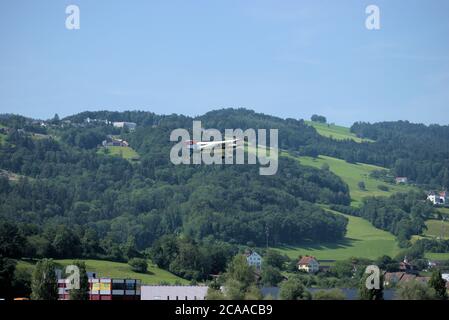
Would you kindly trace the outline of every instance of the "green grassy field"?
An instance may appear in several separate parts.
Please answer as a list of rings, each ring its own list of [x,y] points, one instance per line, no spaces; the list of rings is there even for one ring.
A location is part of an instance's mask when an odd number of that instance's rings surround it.
[[[97,272],[97,277],[125,278],[140,279],[143,284],[158,284],[162,282],[172,284],[176,283],[185,284],[190,283],[186,280],[176,276],[167,271],[161,269],[150,263],[149,264],[148,272],[145,274],[133,272],[128,264],[101,260],[83,260],[86,264],[87,271]],[[34,267],[33,263],[26,261],[19,261],[17,267],[25,270],[32,271]],[[59,266],[63,267],[73,263],[73,260],[69,259],[63,260],[54,260]]]
[[[438,208],[437,211],[438,211],[442,214],[446,216],[449,216],[449,208]]]
[[[410,190],[410,186],[403,185],[387,184],[387,183],[370,177],[369,173],[375,170],[385,170],[385,168],[372,165],[358,163],[356,164],[352,164],[340,159],[324,156],[320,156],[316,159],[309,157],[297,157],[302,165],[312,166],[320,169],[324,163],[328,164],[331,171],[342,178],[343,181],[347,183],[350,189],[350,194],[353,201],[352,205],[356,206],[360,205],[362,199],[367,196],[389,196],[396,192],[406,192]],[[382,191],[378,189],[379,185],[387,185],[390,191]],[[366,190],[360,190],[358,184],[362,180],[365,184]]]
[[[388,255],[393,257],[400,251],[393,235],[385,231],[376,228],[367,221],[361,218],[345,215],[343,215],[349,219],[346,237],[341,241],[334,243],[324,243],[314,244],[312,243],[294,247],[290,246],[277,247],[276,249],[292,258],[296,258],[300,255],[312,255],[319,259],[341,260],[353,257],[361,257],[373,259],[377,258],[383,255]],[[342,214],[331,210],[327,210],[337,214]]]
[[[112,156],[119,156],[125,159],[130,160],[139,159],[139,155],[138,154],[135,150],[130,147],[113,146],[109,146],[107,147],[103,147],[98,150],[98,153],[111,155]],[[109,153],[107,153],[106,149],[107,149]]]
[[[449,253],[431,253],[429,252],[425,254],[425,258],[432,260],[449,260]]]
[[[372,140],[366,139],[362,139],[356,136],[355,134],[351,133],[349,128],[332,124],[328,124],[309,121],[304,121],[309,125],[315,128],[320,135],[338,140],[348,140],[346,139],[352,140],[356,142],[372,142]]]
[[[439,237],[447,239],[449,238],[449,222],[447,221],[435,220],[429,220],[425,222],[427,229],[424,233],[424,235],[431,237]]]

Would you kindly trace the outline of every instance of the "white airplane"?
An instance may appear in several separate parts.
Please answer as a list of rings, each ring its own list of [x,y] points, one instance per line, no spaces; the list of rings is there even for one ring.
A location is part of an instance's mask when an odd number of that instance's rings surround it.
[[[233,140],[213,141],[201,141],[189,140],[185,142],[190,150],[194,152],[209,151],[214,151],[220,150],[223,154],[223,158],[225,155],[226,147],[231,147],[233,150],[237,148],[237,141],[239,141],[239,139],[231,139]]]

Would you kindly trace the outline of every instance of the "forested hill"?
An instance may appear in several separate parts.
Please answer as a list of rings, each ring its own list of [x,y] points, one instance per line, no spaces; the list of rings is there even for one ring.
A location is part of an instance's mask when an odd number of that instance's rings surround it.
[[[0,167],[3,173],[0,178],[0,220],[9,224],[1,228],[11,234],[19,234],[26,243],[16,247],[25,249],[18,256],[67,258],[94,257],[124,260],[152,246],[157,239],[169,234],[177,234],[200,242],[205,240],[241,244],[265,245],[268,226],[270,245],[299,243],[306,240],[334,241],[345,236],[347,219],[324,211],[316,203],[348,205],[350,201],[348,187],[340,178],[328,171],[302,166],[296,161],[286,158],[280,159],[278,175],[260,176],[256,165],[217,166],[174,166],[169,160],[169,134],[172,129],[180,127],[191,128],[192,118],[177,115],[157,116],[151,113],[111,113],[106,112],[96,113],[89,112],[69,118],[71,123],[56,118],[42,126],[39,122],[16,116],[7,116],[0,119],[3,135],[0,150]],[[130,161],[101,152],[100,143],[108,135],[122,136],[140,155],[139,161]],[[136,132],[118,129],[99,121],[84,123],[85,116],[89,118],[139,122]],[[314,130],[304,126],[301,121],[293,121],[291,137],[296,126],[301,128],[308,134],[318,137]],[[286,122],[280,130],[291,125]],[[276,120],[276,126],[284,121]]]
[[[0,219],[11,224],[28,241],[24,255],[36,257],[99,257],[123,260],[134,251],[140,251],[152,246],[156,240],[167,234],[179,234],[200,242],[206,239],[233,244],[246,244],[265,245],[268,225],[269,245],[294,244],[306,240],[333,241],[344,237],[347,222],[346,218],[323,211],[317,204],[350,205],[349,187],[337,176],[328,170],[302,166],[296,160],[285,157],[280,158],[278,175],[272,176],[259,176],[257,166],[246,165],[230,166],[174,166],[169,159],[169,152],[172,145],[169,141],[170,131],[176,128],[192,129],[192,119],[201,120],[204,128],[279,129],[280,148],[302,155],[329,155],[351,162],[361,162],[381,165],[391,169],[393,174],[407,176],[413,182],[427,184],[437,188],[448,187],[449,149],[447,141],[448,127],[416,125],[405,122],[371,124],[357,123],[350,129],[360,137],[369,138],[370,142],[341,141],[321,136],[302,120],[279,118],[244,109],[224,109],[209,112],[196,118],[180,115],[159,115],[149,112],[134,111],[124,112],[85,112],[60,120],[57,116],[42,126],[40,122],[20,116],[4,115],[0,117]],[[114,135],[128,141],[139,156],[138,161],[131,161],[102,152],[101,143],[108,135]],[[103,120],[137,122],[137,129],[133,132],[107,125]],[[94,121],[86,123],[87,117]]]
[[[282,149],[308,156],[316,156],[320,154],[340,158],[352,163],[358,162],[376,165],[391,169],[391,174],[395,176],[404,176],[413,182],[424,185],[428,188],[449,188],[449,126],[414,124],[406,121],[386,122],[372,124],[359,122],[351,126],[351,131],[361,138],[367,138],[375,142],[356,142],[350,139],[344,141],[320,136],[313,127],[307,125],[303,120],[291,119],[284,119],[255,112],[251,110],[228,108],[209,112],[195,119],[203,121],[203,127],[223,129],[228,128],[263,128],[267,129],[274,128],[279,129],[279,145]],[[132,121],[138,123],[143,128],[150,126],[156,126],[170,130],[176,127],[191,128],[192,118],[179,115],[173,115],[163,116],[148,112],[114,112],[102,111],[100,112],[86,112],[66,118],[76,122],[83,122],[87,117],[101,119],[113,119],[110,121]]]
[[[415,124],[407,121],[398,121],[396,122],[384,122],[372,124],[359,122],[354,124],[350,130],[358,136],[376,140],[378,142],[368,147],[370,152],[375,153],[382,153],[386,155],[383,165],[394,169],[396,175],[407,177],[413,181],[422,184],[428,184],[449,189],[449,126]]]

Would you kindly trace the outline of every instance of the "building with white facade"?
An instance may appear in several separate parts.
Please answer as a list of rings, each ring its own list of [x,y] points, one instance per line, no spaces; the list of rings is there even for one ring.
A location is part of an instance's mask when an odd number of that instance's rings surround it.
[[[137,126],[136,123],[132,122],[113,122],[113,126],[119,128],[127,128],[132,131],[135,130],[136,126]]]
[[[250,251],[245,253],[246,259],[247,259],[248,265],[252,266],[256,268],[256,270],[260,270],[262,265],[262,258],[257,252],[253,251]]]
[[[148,285],[142,285],[141,288],[141,300],[204,300],[207,294],[208,288],[207,286],[176,286],[166,285],[168,286],[158,285],[154,286]]]
[[[432,202],[433,205],[445,205],[449,204],[449,195],[447,191],[443,191],[441,192],[432,192],[428,193],[427,200],[431,202]]]
[[[298,270],[304,271],[310,273],[315,273],[319,271],[319,264],[315,257],[309,256],[304,256],[297,262]]]

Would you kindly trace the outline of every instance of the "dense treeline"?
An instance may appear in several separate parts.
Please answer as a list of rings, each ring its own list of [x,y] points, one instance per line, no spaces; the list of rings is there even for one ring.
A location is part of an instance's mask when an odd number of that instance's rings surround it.
[[[311,127],[305,124],[304,120],[288,119],[283,119],[244,109],[223,109],[209,112],[198,118],[211,127],[220,129],[229,128],[269,128],[279,129],[279,145],[282,149],[297,152],[302,155],[316,156],[320,154],[340,158],[352,163],[359,162],[377,165],[391,169],[394,176],[403,176],[408,177],[410,181],[420,184],[425,184],[433,188],[449,188],[449,126],[414,124],[404,121],[374,123],[355,123],[350,130],[362,138],[368,138],[375,141],[358,143],[351,140],[340,141],[321,136]]]
[[[395,122],[382,122],[373,124],[358,122],[351,127],[351,131],[360,137],[369,138],[377,141],[369,148],[371,152],[376,152],[379,154],[384,154],[384,160],[385,166],[392,168],[397,176],[404,176],[420,184],[429,184],[447,188],[449,187],[449,126],[414,124],[407,121],[399,121]]]
[[[102,124],[81,126],[57,125],[48,128],[48,138],[37,139],[26,133],[12,130],[0,147],[0,168],[22,176],[16,182],[1,176],[0,183],[0,218],[16,226],[28,242],[26,255],[40,257],[96,257],[125,260],[134,256],[135,252],[149,247],[162,236],[168,234],[184,234],[198,241],[209,236],[217,240],[233,243],[262,245],[266,243],[266,230],[268,226],[270,244],[286,243],[291,244],[305,240],[332,241],[344,236],[347,222],[345,218],[329,214],[312,203],[316,202],[347,205],[350,201],[348,187],[336,176],[328,171],[301,166],[295,160],[280,158],[279,171],[276,176],[259,176],[257,166],[249,165],[221,166],[175,166],[169,162],[169,133],[174,128],[191,126],[191,119],[174,115],[165,117],[154,125],[150,117],[147,125],[140,127],[133,133],[121,133],[141,155],[141,162],[131,163],[121,158],[98,154],[95,147],[106,134],[114,133],[114,127]]]
[[[399,193],[389,197],[369,197],[364,199],[363,204],[359,211],[359,215],[372,223],[376,227],[390,232],[396,235],[400,244],[405,245],[412,235],[421,234],[426,227],[424,221],[434,216],[434,209],[429,202],[425,201],[426,197],[424,193],[412,192],[408,194]]]
[[[230,243],[264,245],[268,227],[270,245],[282,243],[294,244],[304,240],[333,241],[344,236],[347,220],[326,212],[312,203],[324,203],[339,211],[364,217],[378,227],[392,232],[404,241],[421,232],[429,209],[422,200],[422,196],[414,196],[412,208],[404,205],[399,195],[388,199],[368,199],[360,210],[350,208],[349,187],[331,172],[302,166],[292,159],[281,158],[277,176],[259,176],[257,166],[246,165],[230,166],[173,166],[168,157],[172,144],[168,141],[171,130],[178,128],[191,129],[193,118],[177,115],[160,116],[149,112],[83,112],[60,121],[56,116],[48,128],[33,124],[32,120],[18,116],[2,116],[0,124],[12,128],[0,149],[0,168],[24,176],[17,181],[0,178],[0,217],[17,225],[23,235],[34,243],[33,253],[38,256],[96,256],[124,259],[133,255],[131,247],[138,251],[152,246],[155,241],[166,234],[183,234],[197,241],[211,236],[216,240]],[[443,182],[445,174],[441,174],[448,166],[437,161],[446,153],[447,142],[424,148],[424,152],[415,152],[426,139],[444,139],[444,126],[415,126],[408,123],[387,126],[384,136],[381,130],[368,131],[374,125],[356,124],[351,129],[360,136],[372,139],[377,142],[358,143],[351,141],[337,141],[318,135],[316,131],[301,120],[278,118],[243,109],[223,109],[210,112],[198,118],[205,128],[242,128],[279,129],[280,148],[311,155],[324,154],[345,159],[393,167],[398,175],[409,175],[398,169],[406,162],[416,169],[424,161],[435,161],[430,178],[423,179],[410,175],[411,179],[432,184]],[[97,153],[97,147],[108,134],[121,134],[140,155],[140,162],[132,163],[120,158]],[[83,122],[87,117],[100,120],[137,122],[138,126],[134,133],[118,129],[101,121],[88,123]],[[54,236],[60,232],[76,244],[65,253],[56,247]],[[18,131],[22,127],[27,132],[45,131],[47,138],[36,139],[31,135]],[[405,139],[405,144],[394,139]],[[64,232],[55,231],[64,226]],[[412,158],[408,153],[417,153]]]

